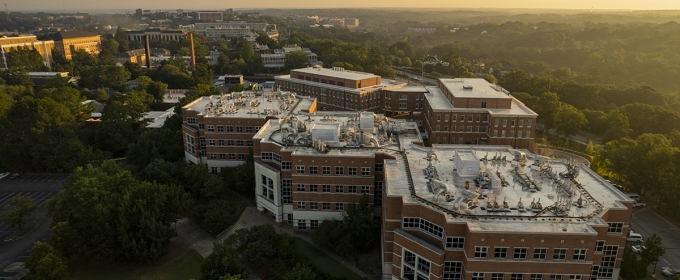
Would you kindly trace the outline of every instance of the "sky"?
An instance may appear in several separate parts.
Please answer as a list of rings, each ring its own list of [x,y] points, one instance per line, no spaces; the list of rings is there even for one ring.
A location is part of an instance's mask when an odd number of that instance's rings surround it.
[[[206,9],[218,9],[222,10],[230,8],[243,9],[251,8],[255,9],[274,8],[348,8],[363,7],[367,8],[384,7],[396,8],[401,7],[434,8],[509,8],[532,9],[621,9],[644,10],[680,9],[680,0],[348,0],[338,1],[284,0],[230,1],[202,0],[148,0],[144,1],[130,0],[103,1],[98,0],[4,0],[10,11],[55,11],[68,10],[119,9],[133,10],[137,8],[174,10],[179,9],[191,10]]]

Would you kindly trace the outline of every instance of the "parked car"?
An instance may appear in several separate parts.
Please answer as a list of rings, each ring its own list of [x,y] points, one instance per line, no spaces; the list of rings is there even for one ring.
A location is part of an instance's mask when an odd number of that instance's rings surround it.
[[[635,245],[633,246],[632,247],[632,251],[637,254],[641,254],[642,250],[646,249],[647,248],[643,245]]]
[[[628,238],[627,236],[627,241],[634,242],[643,242],[643,240],[642,236],[638,233],[636,233],[631,230],[629,233]]]
[[[1,179],[8,176],[9,175],[11,174],[8,172],[3,172],[5,173],[0,173],[0,179]]]
[[[676,269],[669,267],[663,267],[662,270],[662,274],[665,276],[669,277],[676,276],[674,275],[680,274],[680,271]]]
[[[646,207],[646,202],[642,201],[641,201],[637,200],[639,201],[634,201],[633,206],[634,207]]]
[[[13,180],[19,177],[21,175],[18,173],[14,173],[8,178],[12,180]]]

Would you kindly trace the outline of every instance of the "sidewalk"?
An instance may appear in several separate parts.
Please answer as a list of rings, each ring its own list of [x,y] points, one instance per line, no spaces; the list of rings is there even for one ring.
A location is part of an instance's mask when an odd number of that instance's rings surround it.
[[[285,223],[279,226],[274,219],[266,214],[260,214],[256,207],[246,207],[239,219],[235,225],[237,227],[250,228],[256,226],[269,224],[273,226],[276,232],[281,233],[287,233],[292,236],[298,237],[313,245],[315,244],[307,234],[297,233],[292,226]],[[318,248],[323,252],[361,277],[371,278],[370,276],[355,266],[352,261],[338,255],[330,251],[323,248]]]

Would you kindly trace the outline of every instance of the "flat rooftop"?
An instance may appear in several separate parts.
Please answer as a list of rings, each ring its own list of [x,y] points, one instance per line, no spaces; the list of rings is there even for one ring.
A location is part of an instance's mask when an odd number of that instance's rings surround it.
[[[357,89],[323,83],[291,78],[291,75],[281,75],[274,78],[277,80],[293,80],[297,83],[309,85],[331,89],[346,92],[358,93],[365,92],[370,92],[380,90],[390,90],[400,88],[407,84],[405,83],[394,80],[388,79],[381,79],[381,84],[373,86],[359,88]]]
[[[445,213],[449,222],[467,222],[472,231],[505,232],[525,232],[573,234],[578,233],[596,233],[590,225],[603,223],[600,216],[609,209],[626,209],[620,201],[631,201],[628,197],[584,165],[575,165],[561,159],[552,159],[529,153],[525,150],[516,150],[506,146],[434,145],[434,148],[426,148],[412,143],[420,140],[414,135],[399,135],[399,145],[409,163],[407,171],[403,156],[393,160],[385,160],[387,196],[401,196],[405,203],[421,203]],[[454,158],[457,151],[463,160],[479,162],[479,175],[460,175]],[[514,160],[518,153],[526,154],[526,159],[521,162]],[[579,170],[575,177],[571,179],[574,170]],[[541,206],[531,207],[540,201]],[[465,188],[468,181],[471,189]],[[499,184],[495,188],[493,181]],[[407,173],[411,175],[412,184]]]
[[[512,96],[503,94],[506,98],[511,99],[511,106],[509,109],[479,108],[460,108],[454,107],[439,88],[435,86],[429,86],[425,88],[429,91],[424,95],[432,109],[436,111],[449,111],[453,110],[460,111],[473,111],[477,112],[484,111],[494,115],[514,115],[537,116],[537,114],[520,101],[513,97]],[[470,79],[474,81],[479,79]]]
[[[305,110],[309,110],[315,98],[298,96],[291,92],[280,91],[268,92],[257,92],[247,91],[245,92],[226,93],[220,95],[204,96],[184,106],[185,109],[199,112],[199,115],[204,115],[205,117],[224,118],[255,118],[278,117],[285,116],[295,111]]]
[[[395,92],[410,92],[421,93],[425,93],[429,92],[427,88],[424,86],[406,86],[399,88],[391,89],[388,91]]]
[[[312,74],[333,77],[350,80],[362,80],[364,79],[381,77],[371,73],[362,72],[347,70],[337,70],[330,68],[317,68],[309,67],[307,68],[294,69],[290,71],[293,71],[308,74]]]
[[[454,97],[461,98],[492,98],[509,99],[508,92],[499,86],[493,85],[481,78],[457,78],[453,79],[440,79],[441,83],[449,90]]]

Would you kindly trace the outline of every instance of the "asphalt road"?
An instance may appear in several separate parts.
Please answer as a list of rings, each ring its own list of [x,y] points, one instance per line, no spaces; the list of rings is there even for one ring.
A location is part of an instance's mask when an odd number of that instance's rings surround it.
[[[631,222],[631,229],[635,232],[640,233],[644,240],[655,233],[662,238],[662,245],[667,248],[677,248],[675,249],[667,249],[665,255],[659,259],[657,267],[657,279],[661,272],[661,268],[670,266],[676,268],[680,268],[680,229],[663,218],[651,209],[642,208],[634,210]]]
[[[0,223],[0,278],[8,278],[12,277],[17,273],[11,272],[4,272],[4,269],[11,264],[17,262],[22,262],[29,255],[31,247],[35,241],[45,240],[49,237],[51,220],[46,217],[46,209],[45,205],[48,199],[57,194],[66,185],[67,175],[24,175],[14,180],[10,180],[7,178],[0,179],[0,209],[4,208],[9,202],[12,197],[19,195],[23,195],[31,198],[35,204],[39,206],[35,213],[26,219],[26,221],[38,221],[39,226],[28,234],[23,238],[14,242],[4,242],[4,239],[8,237],[15,229],[4,223]]]

